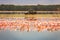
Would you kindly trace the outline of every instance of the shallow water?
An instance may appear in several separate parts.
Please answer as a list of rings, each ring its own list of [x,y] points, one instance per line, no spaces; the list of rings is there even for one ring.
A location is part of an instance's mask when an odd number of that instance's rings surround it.
[[[7,30],[5,31],[1,31],[0,34],[0,40],[60,40],[60,31],[50,32],[46,31],[42,32],[36,32],[38,31],[32,32],[27,32],[23,31],[25,32],[15,31],[11,31]]]

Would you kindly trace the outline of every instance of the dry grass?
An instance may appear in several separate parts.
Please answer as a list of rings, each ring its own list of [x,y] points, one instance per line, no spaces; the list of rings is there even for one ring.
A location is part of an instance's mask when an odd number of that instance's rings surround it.
[[[32,14],[34,15],[30,14],[26,14],[28,15],[22,14],[0,14],[0,18],[5,18],[9,17],[7,18],[16,17],[44,17],[48,18],[52,17],[56,17],[60,18],[60,14]]]

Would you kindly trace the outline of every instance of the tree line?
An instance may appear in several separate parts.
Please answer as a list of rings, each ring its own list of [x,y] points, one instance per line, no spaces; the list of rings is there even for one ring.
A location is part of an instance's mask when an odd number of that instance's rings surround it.
[[[2,5],[4,4],[0,5],[0,11],[27,11],[31,9],[37,11],[56,11],[60,10],[60,5]]]

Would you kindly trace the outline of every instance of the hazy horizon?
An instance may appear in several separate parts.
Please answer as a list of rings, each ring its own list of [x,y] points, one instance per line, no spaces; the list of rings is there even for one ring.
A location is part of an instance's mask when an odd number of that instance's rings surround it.
[[[60,0],[0,0],[0,4],[7,4],[12,5],[10,4],[15,5],[38,5],[36,4],[45,5],[60,5]]]

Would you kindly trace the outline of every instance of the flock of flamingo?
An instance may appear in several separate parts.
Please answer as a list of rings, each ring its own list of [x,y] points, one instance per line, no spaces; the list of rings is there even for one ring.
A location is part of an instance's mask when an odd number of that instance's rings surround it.
[[[44,19],[40,18],[6,18],[4,19],[0,19],[0,30],[7,30],[7,29],[11,31],[18,31],[18,30],[22,32],[23,31],[28,31],[26,32],[33,31],[39,31],[37,32],[45,31],[46,30],[51,32],[58,31],[60,30],[60,20],[58,19],[55,20],[55,18],[51,19],[46,19],[42,18]]]

